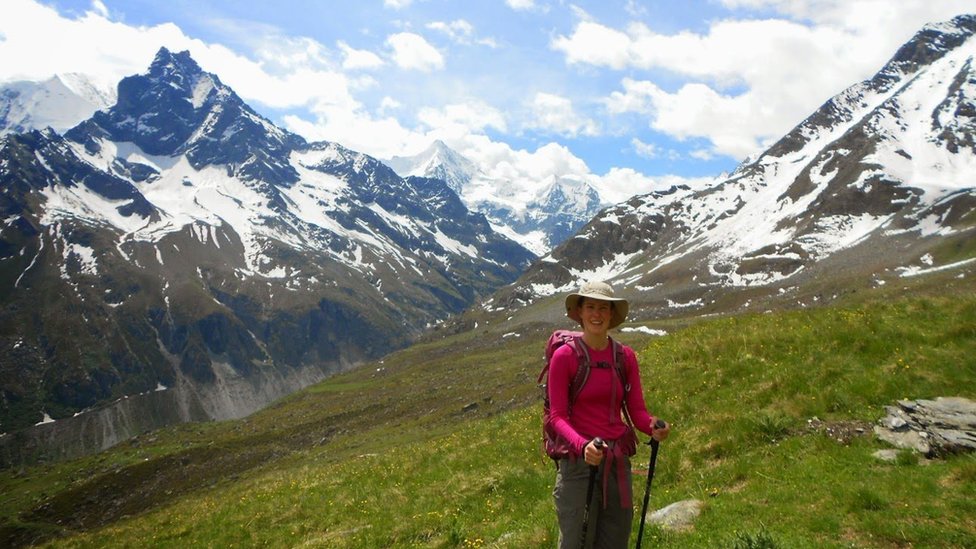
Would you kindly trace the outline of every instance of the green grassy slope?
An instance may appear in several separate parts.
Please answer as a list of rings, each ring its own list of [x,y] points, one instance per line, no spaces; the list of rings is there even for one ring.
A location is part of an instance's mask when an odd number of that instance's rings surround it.
[[[556,538],[550,493],[554,468],[539,451],[540,408],[535,387],[547,326],[514,329],[507,337],[486,329],[423,344],[310,388],[242,421],[182,426],[146,435],[103,454],[71,462],[0,473],[0,544],[40,540],[58,547],[153,546],[386,547],[553,547]],[[870,435],[872,425],[895,399],[956,395],[976,399],[976,294],[973,281],[946,276],[930,290],[858,292],[857,301],[823,308],[704,320],[655,340],[622,334],[639,351],[646,396],[654,412],[674,422],[673,436],[661,448],[651,505],[656,508],[691,497],[706,501],[694,530],[675,533],[651,528],[645,547],[976,547],[976,457],[959,455],[925,464],[904,453],[896,463],[877,462],[870,454],[885,446]],[[647,449],[642,447],[634,469],[646,468]],[[641,500],[643,478],[635,475],[636,500]]]

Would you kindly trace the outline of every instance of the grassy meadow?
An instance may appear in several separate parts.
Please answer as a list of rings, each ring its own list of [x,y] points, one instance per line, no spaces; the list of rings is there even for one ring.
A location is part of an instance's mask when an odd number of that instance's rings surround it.
[[[63,547],[458,547],[553,548],[556,534],[550,492],[555,471],[539,449],[540,405],[535,384],[548,327],[539,325],[511,330],[485,328],[421,344],[307,389],[241,421],[185,425],[144,435],[104,453],[68,462],[0,472],[0,544]],[[654,413],[674,422],[673,436],[661,446],[651,500],[653,510],[690,497],[706,502],[693,530],[674,532],[652,527],[645,532],[644,547],[699,548],[976,547],[976,457],[970,455],[927,461],[904,451],[895,462],[879,462],[872,453],[887,446],[873,438],[871,428],[897,398],[976,397],[976,293],[968,280],[948,277],[936,290],[905,293],[888,290],[858,293],[858,299],[825,307],[741,315],[652,327],[671,332],[660,338],[621,334],[638,351],[646,397]],[[635,470],[646,469],[649,451],[644,446],[634,461]],[[644,477],[635,474],[635,502],[642,501]]]

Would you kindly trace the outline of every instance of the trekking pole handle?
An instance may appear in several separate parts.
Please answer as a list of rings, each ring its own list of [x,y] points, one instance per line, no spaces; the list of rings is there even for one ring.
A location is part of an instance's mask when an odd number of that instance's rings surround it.
[[[653,425],[653,429],[662,429],[667,427],[669,425],[665,421],[661,419],[657,419]],[[652,437],[648,441],[647,445],[656,446],[660,442]]]

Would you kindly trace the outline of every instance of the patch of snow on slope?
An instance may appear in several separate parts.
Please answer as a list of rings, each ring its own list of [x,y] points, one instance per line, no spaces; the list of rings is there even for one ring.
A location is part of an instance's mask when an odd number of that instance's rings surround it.
[[[195,110],[202,107],[214,86],[213,80],[209,76],[205,75],[195,82],[192,94],[191,102]]]
[[[940,266],[925,268],[916,266],[900,267],[895,270],[900,271],[900,276],[904,278],[928,274],[941,271],[949,270],[967,265],[976,262],[976,257]]]
[[[490,222],[491,229],[495,232],[515,242],[528,250],[538,257],[548,253],[547,236],[543,231],[537,230],[524,234],[517,233],[511,227],[504,225],[500,225]]]
[[[594,281],[610,281],[621,277],[634,267],[630,264],[634,259],[643,256],[642,251],[631,254],[619,254],[601,266],[593,269],[584,270],[568,269],[573,278],[571,282],[558,287],[552,284],[535,284],[530,287],[531,291],[537,296],[542,297],[565,292],[575,291],[583,282]]]

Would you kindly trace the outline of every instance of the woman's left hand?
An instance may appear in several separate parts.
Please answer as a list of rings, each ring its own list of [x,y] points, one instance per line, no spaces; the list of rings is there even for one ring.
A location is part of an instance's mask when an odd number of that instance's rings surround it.
[[[667,422],[663,422],[665,426],[661,427],[655,426],[652,430],[652,438],[659,442],[663,441],[668,438],[671,430],[671,424]],[[657,421],[663,421],[662,419]]]

